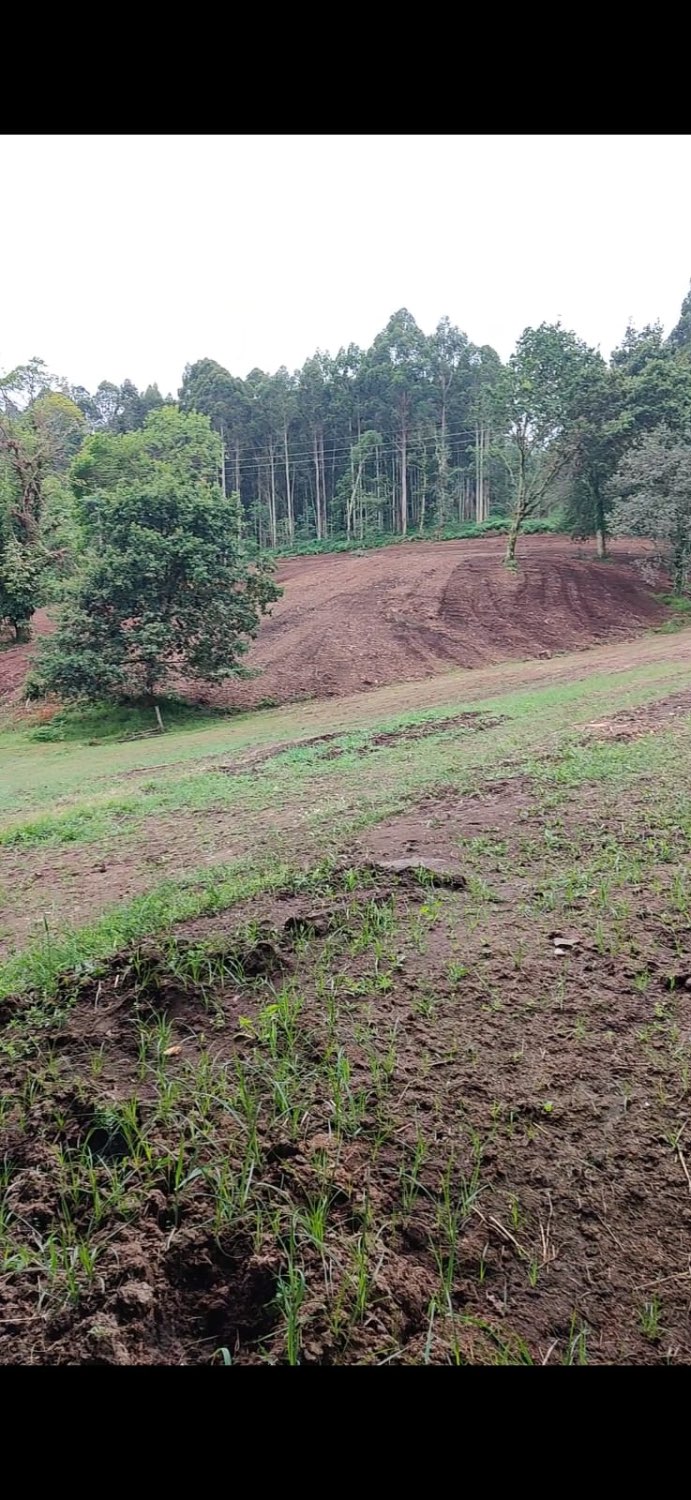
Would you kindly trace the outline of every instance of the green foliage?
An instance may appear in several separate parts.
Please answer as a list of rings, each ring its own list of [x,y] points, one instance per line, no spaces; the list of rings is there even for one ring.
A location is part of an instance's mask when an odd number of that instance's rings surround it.
[[[658,542],[672,569],[675,594],[681,595],[687,586],[691,561],[691,438],[678,436],[662,424],[650,433],[624,458],[615,476],[614,489],[617,497],[612,516],[612,529],[619,534],[644,536]]]
[[[40,395],[26,412],[26,421],[41,435],[48,462],[53,471],[65,470],[79,449],[87,433],[86,421],[83,413],[72,399],[60,391],[47,391]]]
[[[414,545],[421,542],[474,539],[487,535],[506,535],[510,528],[510,517],[503,515],[497,515],[482,523],[450,521],[441,528],[432,526],[425,532],[410,533],[404,538],[390,532],[365,534],[362,539],[339,535],[320,541],[313,539],[305,541],[297,541],[291,546],[284,546],[276,550],[276,557],[303,556],[376,550],[393,545]],[[567,529],[563,516],[556,511],[548,517],[531,517],[524,523],[522,530],[525,535],[558,534]]]
[[[132,704],[67,705],[46,723],[40,724],[27,732],[30,742],[51,743],[84,744],[90,745],[139,739],[156,731],[157,725],[150,706]],[[228,710],[219,710],[206,706],[198,706],[177,697],[160,697],[158,704],[167,730],[199,729],[220,719],[232,717]]]
[[[173,406],[165,406],[148,416],[142,428],[124,434],[98,433],[89,437],[72,465],[70,479],[77,499],[82,502],[81,513],[88,525],[91,495],[114,489],[119,482],[132,483],[146,482],[156,471],[156,466],[165,463],[173,466],[177,475],[185,479],[213,484],[218,480],[221,460],[221,446],[206,417],[195,412],[185,415]]]
[[[687,355],[691,354],[691,288],[682,303],[679,321],[669,335],[668,344],[673,351]]]
[[[463,528],[511,514],[510,551],[529,516],[541,520],[566,506],[568,527],[576,535],[596,534],[604,551],[615,469],[629,448],[662,423],[682,434],[691,418],[690,292],[667,341],[660,325],[629,329],[608,362],[558,323],[525,329],[506,367],[491,346],[476,346],[445,317],[428,337],[405,307],[394,314],[367,350],[351,344],[332,356],[320,350],[299,371],[254,369],[242,380],[208,357],[185,367],[177,408],[156,389],[102,381],[94,393],[56,380],[38,358],[0,379],[0,512],[12,511],[12,528],[20,541],[42,540],[59,555],[45,577],[54,598],[80,549],[78,538],[55,534],[84,524],[81,506],[92,495],[122,482],[149,482],[152,464],[169,460],[177,445],[190,451],[192,469],[240,496],[238,527],[258,552],[328,547],[350,539],[367,546],[391,534],[463,535]],[[47,536],[41,535],[49,479],[64,479],[68,467],[78,509],[66,505],[64,529],[54,507]],[[203,424],[192,437],[189,423],[194,417]]]
[[[41,576],[40,603],[59,602],[65,591],[66,583],[76,572],[84,545],[84,536],[80,526],[74,492],[61,474],[48,474],[45,480],[40,532],[41,545],[45,556],[45,563]]]
[[[151,698],[171,671],[199,681],[212,682],[239,671],[241,657],[258,627],[259,619],[278,592],[265,565],[250,569],[237,544],[237,503],[206,483],[160,462],[149,479],[138,483],[121,481],[112,492],[91,496],[86,508],[89,543],[85,567],[64,610],[56,636],[44,644],[30,687],[32,692],[54,692],[67,699]]]
[[[577,394],[598,358],[575,334],[563,329],[559,323],[552,325],[542,323],[538,328],[527,328],[522,335],[497,388],[497,411],[502,410],[508,431],[505,460],[511,476],[513,493],[511,526],[508,535],[506,563],[513,565],[517,537],[527,518],[538,509],[558,479],[574,463],[577,441],[575,414]]]
[[[94,701],[143,696],[150,699],[170,673],[209,683],[241,670],[241,659],[262,615],[278,593],[265,564],[251,567],[240,544],[237,499],[223,497],[217,484],[220,445],[206,417],[165,406],[148,417],[143,429],[121,435],[97,434],[88,439],[72,470],[83,566],[69,593],[56,636],[44,643],[28,687],[32,694],[56,693],[65,698]]]
[[[38,602],[39,582],[41,570],[41,560],[35,549],[22,546],[11,533],[4,541],[0,538],[0,630],[6,623],[12,627],[17,640],[28,638],[31,618]]]

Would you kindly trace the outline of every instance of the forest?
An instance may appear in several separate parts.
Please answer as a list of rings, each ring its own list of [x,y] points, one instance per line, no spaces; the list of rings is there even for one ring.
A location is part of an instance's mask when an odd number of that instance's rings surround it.
[[[143,524],[150,554],[153,537],[179,535],[199,523],[195,546],[206,548],[206,595],[217,597],[219,580],[254,579],[253,607],[243,615],[242,630],[250,636],[274,594],[265,569],[258,592],[250,565],[266,554],[376,545],[390,538],[451,537],[488,527],[507,532],[506,563],[513,567],[521,529],[553,529],[595,539],[603,556],[610,532],[651,537],[666,555],[677,593],[686,588],[691,552],[691,291],[669,336],[659,324],[628,329],[608,360],[559,323],[525,329],[506,364],[490,346],[477,346],[445,317],[428,337],[405,308],[396,312],[366,351],[351,345],[332,356],[319,351],[297,372],[252,370],[243,380],[208,357],[186,367],[177,397],[104,380],[93,393],[51,373],[38,356],[0,378],[0,623],[5,632],[22,639],[38,603],[67,601],[72,611],[67,629],[79,636],[74,607],[91,618],[89,652],[103,652],[92,623],[109,598],[100,552],[133,560],[142,550]],[[185,629],[195,639],[198,658],[204,620],[173,624],[170,604],[194,575],[175,577],[174,545],[152,593],[145,630],[147,660],[175,655]],[[115,609],[121,622],[141,613],[132,576]],[[205,511],[193,499],[216,504],[215,559],[211,564]],[[126,489],[127,537],[114,518]],[[163,597],[172,623],[165,631],[160,621]],[[230,649],[227,667],[237,670],[237,651]],[[139,678],[152,677],[137,655]],[[231,619],[218,624],[230,640]]]

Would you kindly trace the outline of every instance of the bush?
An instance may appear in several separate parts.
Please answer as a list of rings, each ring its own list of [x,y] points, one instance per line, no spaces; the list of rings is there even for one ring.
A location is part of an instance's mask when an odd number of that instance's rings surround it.
[[[325,540],[296,541],[295,545],[278,548],[273,555],[278,558],[296,556],[321,555],[335,553],[356,553],[361,551],[376,550],[388,546],[442,540],[454,540],[473,539],[487,535],[508,533],[510,526],[510,518],[506,516],[495,516],[482,523],[468,522],[449,522],[441,530],[430,528],[423,532],[411,532],[404,537],[395,533],[379,533],[359,539],[335,535]],[[523,534],[553,534],[564,532],[563,518],[560,514],[546,518],[535,518],[527,520],[522,527]]]
[[[0,542],[0,625],[9,624],[13,629],[17,640],[28,639],[30,632],[30,622],[38,601],[39,580],[41,571],[41,561],[34,550],[20,544],[11,534],[4,542]]]

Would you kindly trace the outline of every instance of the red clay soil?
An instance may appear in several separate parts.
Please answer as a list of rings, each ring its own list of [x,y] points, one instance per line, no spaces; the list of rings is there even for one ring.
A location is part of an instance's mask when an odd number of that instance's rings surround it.
[[[34,616],[32,622],[33,641],[27,644],[6,644],[0,637],[0,699],[10,697],[19,693],[25,678],[34,642],[37,637],[50,633],[52,627],[51,622],[45,610],[39,610]]]
[[[473,668],[506,660],[539,657],[633,636],[662,622],[667,613],[652,591],[663,586],[651,566],[646,543],[615,543],[609,564],[598,563],[592,549],[554,537],[527,537],[520,540],[518,572],[512,573],[501,567],[506,538],[499,536],[473,541],[397,545],[364,554],[335,554],[284,560],[276,573],[284,594],[262,626],[247,663],[261,674],[251,682],[231,682],[207,695],[212,703],[252,707],[266,700],[276,703],[350,694],[372,686],[428,677],[452,667]],[[0,695],[17,694],[30,646],[0,651]],[[47,629],[45,615],[37,617],[39,632]]]
[[[517,574],[502,567],[505,537],[473,541],[398,545],[362,555],[344,554],[285,560],[277,571],[285,593],[263,625],[247,663],[262,672],[253,682],[229,684],[213,695],[215,701],[250,706],[265,700],[276,702],[351,694],[371,686],[428,677],[453,667],[474,668],[507,660],[542,656],[633,636],[662,622],[667,613],[640,572],[647,562],[645,544],[627,543],[615,547],[610,564],[598,563],[591,548],[578,547],[561,538],[535,537],[522,539]]]

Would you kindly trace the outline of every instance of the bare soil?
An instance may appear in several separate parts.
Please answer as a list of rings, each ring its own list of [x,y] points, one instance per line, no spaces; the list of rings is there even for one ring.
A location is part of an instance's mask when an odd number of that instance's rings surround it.
[[[598,563],[591,550],[552,537],[526,537],[521,540],[518,572],[514,574],[502,567],[505,537],[475,541],[397,545],[357,557],[349,554],[292,559],[280,564],[277,577],[285,592],[264,624],[246,662],[262,674],[255,682],[231,684],[209,695],[212,701],[243,705],[338,696],[389,683],[427,677],[455,666],[472,669],[511,659],[543,657],[604,642],[629,638],[664,621],[668,613],[654,596],[651,579],[659,590],[662,581],[650,571],[646,543],[615,544],[609,564]]]
[[[665,585],[650,563],[649,545],[642,542],[613,543],[611,561],[599,564],[592,550],[557,537],[522,537],[516,574],[502,567],[505,538],[499,536],[470,541],[397,545],[362,554],[332,554],[281,561],[276,575],[285,592],[261,627],[246,661],[260,675],[247,682],[232,682],[203,694],[204,701],[220,706],[248,707],[346,695],[390,683],[425,678],[453,667],[476,668],[511,659],[538,658],[634,636],[663,622],[668,613],[652,593]],[[32,644],[0,649],[0,697],[19,698]],[[38,635],[52,628],[43,610],[33,622]]]
[[[658,731],[691,714],[691,693],[687,690],[648,704],[642,705],[633,710],[624,710],[610,717],[599,719],[586,726],[586,735],[595,739],[623,741],[639,739],[645,735]]]
[[[549,874],[544,851],[525,853],[546,818],[527,782],[516,778],[460,804],[450,790],[366,835],[350,867],[324,885],[259,898],[232,913],[186,923],[171,944],[121,954],[95,974],[65,979],[63,1015],[37,1033],[28,1000],[7,1003],[0,1017],[3,1039],[31,1035],[30,1053],[3,1063],[2,1089],[11,1101],[0,1151],[7,1168],[6,1208],[29,1257],[5,1275],[0,1326],[0,1359],[33,1363],[282,1363],[294,1356],[298,1363],[689,1363],[691,1202],[685,1142],[691,1048],[691,923],[669,897],[675,865],[648,868],[645,883],[627,887],[627,913],[595,920],[585,895],[557,917],[535,903]],[[642,850],[657,817],[643,783],[622,809],[596,786],[565,793],[547,821],[565,849],[577,836],[597,852],[606,833]],[[238,1067],[257,1092],[257,1166],[251,1203],[219,1218],[219,1171],[241,1180],[248,1141],[237,1090]],[[75,1239],[99,1251],[92,1274],[45,1273],[40,1257],[67,1214]],[[434,860],[469,874],[455,889],[376,868],[381,858]],[[222,964],[203,981],[179,965],[202,941]],[[293,1041],[276,1023],[276,1002],[287,986],[297,1005]],[[135,1169],[126,1102],[132,1100],[148,1152]],[[153,1044],[162,1019],[168,1028],[164,1050],[142,1062],[142,1027]],[[298,1289],[297,1345],[289,1343],[286,1288]],[[346,1078],[353,1114],[337,1113],[338,1078]],[[128,1189],[119,1209],[106,1197],[115,1175]],[[314,1206],[326,1201],[326,1227],[316,1238]],[[491,889],[482,897],[472,885],[478,870]],[[103,1200],[94,1224],[94,1177]]]

